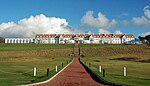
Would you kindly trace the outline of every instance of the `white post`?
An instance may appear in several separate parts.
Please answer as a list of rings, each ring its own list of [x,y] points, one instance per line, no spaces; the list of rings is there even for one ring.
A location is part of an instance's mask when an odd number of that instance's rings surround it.
[[[123,75],[126,76],[127,75],[126,71],[127,73],[126,68],[125,66],[123,69]]]
[[[5,43],[7,43],[7,39],[5,39]]]
[[[101,66],[99,66],[99,72],[101,72]]]
[[[56,71],[57,73],[57,65],[55,69]]]
[[[34,67],[34,76],[36,76],[36,67]]]

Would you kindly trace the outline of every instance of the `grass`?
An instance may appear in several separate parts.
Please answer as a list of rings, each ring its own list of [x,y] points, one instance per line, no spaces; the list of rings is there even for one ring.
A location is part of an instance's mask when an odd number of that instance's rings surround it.
[[[17,85],[33,83],[43,81],[48,79],[53,76],[56,72],[55,71],[55,66],[57,65],[59,70],[63,68],[62,65],[63,62],[64,66],[72,59],[71,56],[73,45],[71,44],[18,44],[0,44],[0,86],[13,86]],[[149,86],[150,76],[150,46],[142,45],[110,45],[88,44],[82,44],[80,45],[81,49],[81,53],[84,57],[81,58],[82,62],[86,62],[87,67],[88,66],[90,62],[91,64],[90,70],[91,68],[97,75],[102,76],[102,75],[103,74],[98,71],[98,66],[101,65],[106,71],[106,77],[102,77],[106,80],[111,82],[116,83],[134,86]],[[127,76],[123,78],[123,66],[127,67]],[[37,67],[37,75],[35,78],[33,75],[33,67]],[[46,77],[46,71],[48,67],[51,71],[50,72],[50,77]]]
[[[80,45],[82,53],[85,57],[82,57],[81,59],[88,67],[90,62],[91,66],[89,68],[93,70],[96,74],[100,76],[104,79],[111,82],[121,84],[135,86],[149,86],[150,84],[150,61],[149,63],[150,55],[150,46],[142,45]],[[100,73],[98,67],[101,65],[104,70],[105,68],[106,73],[106,77],[102,77],[102,73]],[[123,75],[123,67],[127,67],[127,75],[125,78]]]
[[[0,51],[15,51],[13,50],[18,51],[22,50],[21,51],[35,50],[48,49],[58,49],[69,48],[73,48],[73,44],[0,44]]]
[[[70,62],[72,58],[71,57],[72,49],[73,45],[59,45],[51,44],[53,45],[43,44],[0,44],[0,86],[12,86],[24,84],[28,84],[42,81],[46,80],[53,76],[56,72],[55,73],[55,68],[56,64],[58,66],[58,70],[62,69],[65,66]],[[33,67],[36,67],[37,69],[37,75],[35,78],[33,75]],[[48,78],[46,75],[47,68],[51,69],[50,70],[50,75]],[[63,62],[63,66],[62,68],[62,64]]]

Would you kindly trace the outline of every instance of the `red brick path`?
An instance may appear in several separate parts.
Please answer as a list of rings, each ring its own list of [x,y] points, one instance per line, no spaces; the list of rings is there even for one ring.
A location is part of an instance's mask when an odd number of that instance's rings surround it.
[[[92,79],[90,75],[88,74],[84,68],[80,63],[78,59],[79,58],[74,58],[73,62],[65,69],[59,74],[51,80],[48,82],[43,84],[35,85],[38,86],[102,86],[104,85],[100,84]]]

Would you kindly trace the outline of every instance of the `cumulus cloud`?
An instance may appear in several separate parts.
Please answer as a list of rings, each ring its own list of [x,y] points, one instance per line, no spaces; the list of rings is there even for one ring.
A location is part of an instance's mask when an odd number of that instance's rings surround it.
[[[148,18],[150,19],[150,7],[149,6],[145,6],[143,10],[144,10],[144,15]]]
[[[149,6],[145,6],[147,7],[144,7],[143,12],[144,10],[144,16],[138,17],[134,17],[132,20],[133,24],[144,27],[150,27],[150,7]]]
[[[107,30],[103,29],[99,29],[99,33],[102,34],[109,34],[111,33]]]
[[[46,17],[45,15],[41,14],[40,15],[32,16],[28,17],[30,18],[25,18],[19,21],[18,22],[18,23],[11,22],[5,23],[1,23],[0,26],[0,36],[5,37],[34,37],[36,33],[37,34],[42,34],[59,33],[72,33],[79,32],[78,30],[74,29],[71,28],[73,27],[70,27],[67,21],[65,20],[67,19],[52,17]]]
[[[119,30],[117,30],[113,33],[116,34],[124,34]]]
[[[84,26],[95,28],[102,29],[104,30],[105,28],[105,30],[111,28],[115,26],[117,22],[116,21],[114,18],[111,22],[110,22],[108,18],[104,17],[106,16],[100,12],[99,11],[98,16],[96,19],[93,15],[93,11],[87,11],[89,12],[85,12],[87,13],[82,17],[81,22]]]
[[[141,37],[146,37],[144,36],[150,35],[150,32],[148,32],[140,34]]]
[[[150,20],[143,16],[141,17],[136,17],[132,19],[132,22],[137,25],[140,26],[145,27],[149,27],[150,25]]]

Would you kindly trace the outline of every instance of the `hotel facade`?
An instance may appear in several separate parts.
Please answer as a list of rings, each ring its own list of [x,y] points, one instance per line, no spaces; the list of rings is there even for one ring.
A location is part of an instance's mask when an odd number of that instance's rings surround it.
[[[20,44],[24,44],[35,43],[35,38],[5,38],[5,43],[11,43]]]
[[[46,44],[71,44],[76,42],[80,43],[89,44],[133,44],[135,43],[135,39],[133,34],[38,34],[34,37],[36,38],[5,38],[5,43],[31,43]]]
[[[71,44],[76,42],[86,44],[133,44],[135,43],[135,39],[133,34],[37,34],[35,37],[35,43],[44,44]]]

